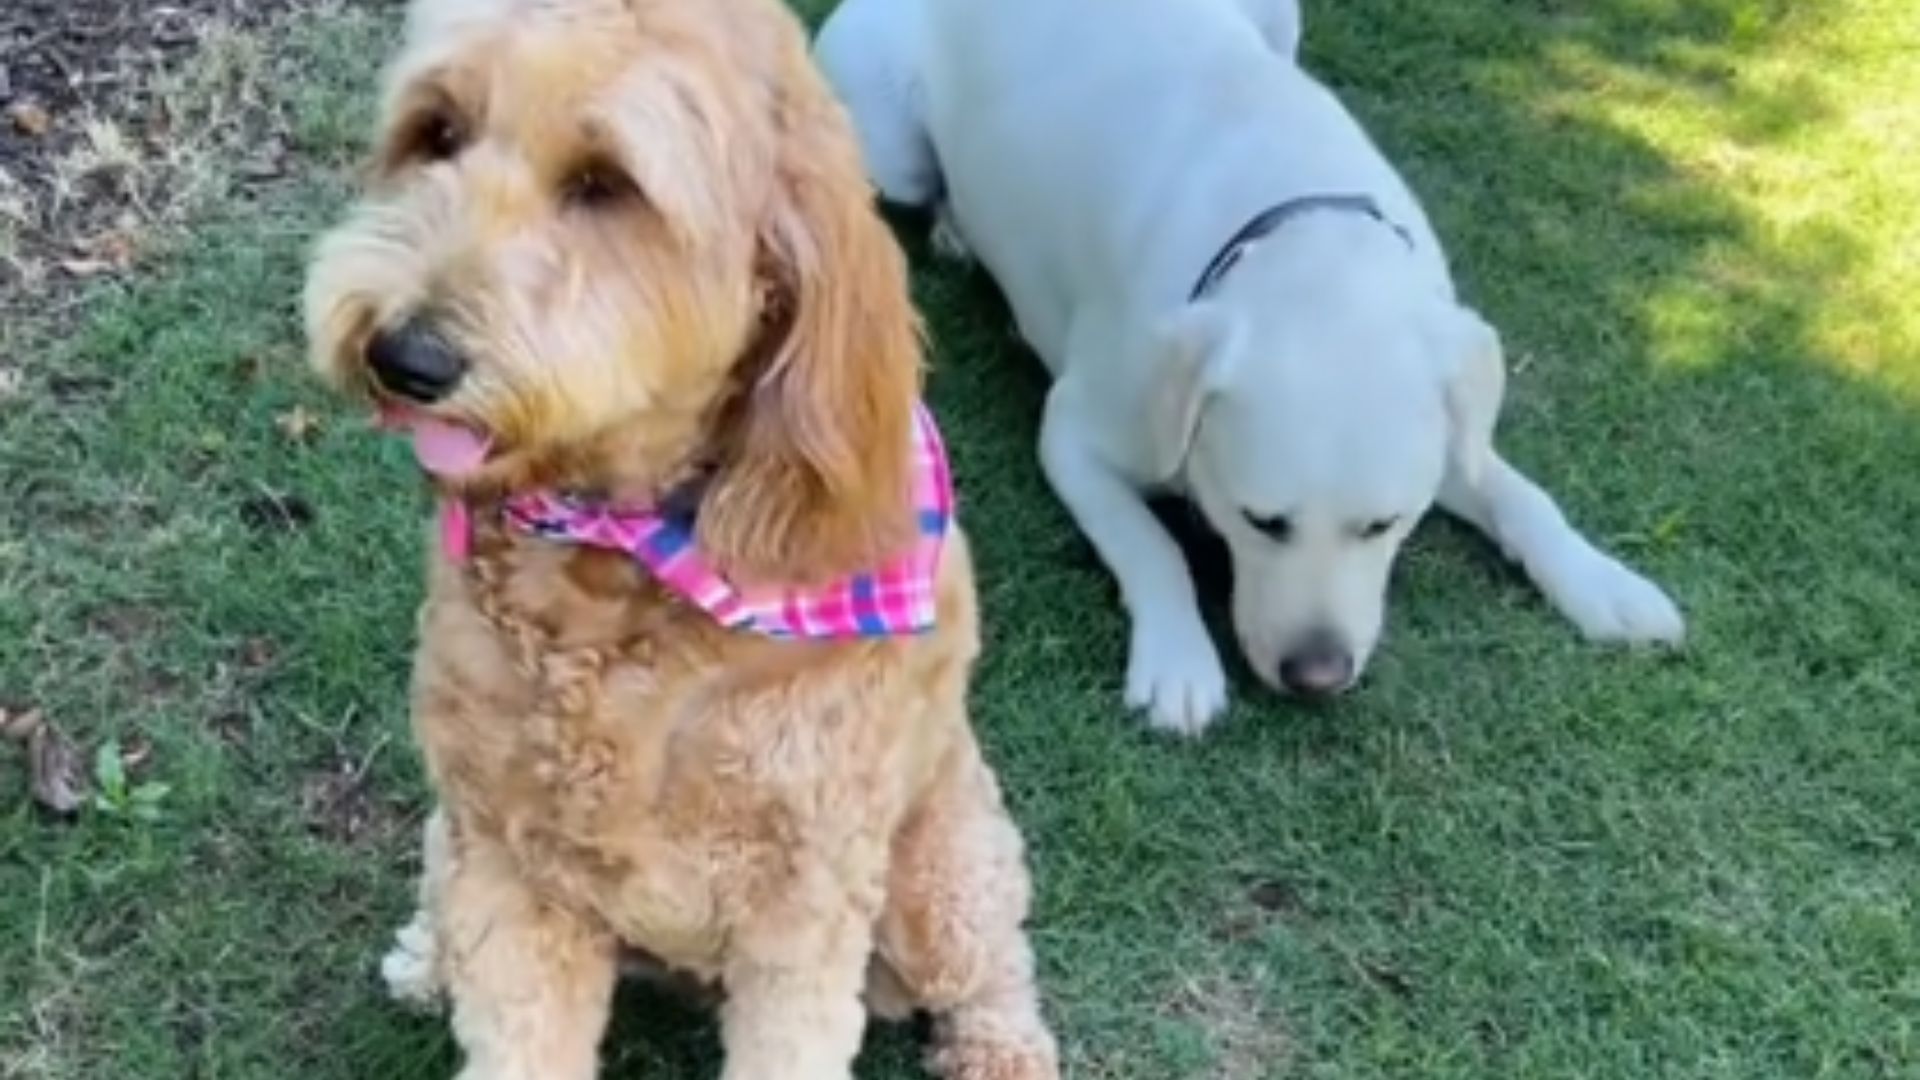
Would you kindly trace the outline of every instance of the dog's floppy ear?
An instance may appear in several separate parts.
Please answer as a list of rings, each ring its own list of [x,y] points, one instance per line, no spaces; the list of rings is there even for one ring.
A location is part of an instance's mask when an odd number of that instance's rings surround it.
[[[701,504],[698,539],[723,571],[747,582],[809,583],[871,565],[910,541],[912,530],[913,407],[920,389],[920,328],[908,291],[904,256],[874,209],[849,126],[814,75],[796,66],[788,75],[778,106],[775,192],[757,228],[763,327],[740,398],[727,419],[718,471]]]
[[[1493,453],[1493,439],[1504,395],[1505,367],[1502,344],[1497,331],[1470,307],[1450,303],[1436,315],[1430,332],[1438,355],[1450,428],[1449,447],[1452,468],[1471,485],[1478,482]]]
[[[1163,322],[1154,335],[1151,346],[1159,353],[1153,360],[1160,372],[1159,381],[1149,400],[1146,425],[1155,479],[1167,480],[1183,467],[1208,400],[1224,386],[1232,362],[1237,329],[1227,312],[1204,300],[1184,307]]]

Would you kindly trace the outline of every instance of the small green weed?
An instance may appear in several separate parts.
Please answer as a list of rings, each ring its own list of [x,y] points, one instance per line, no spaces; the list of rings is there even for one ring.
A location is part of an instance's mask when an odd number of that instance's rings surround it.
[[[126,771],[125,760],[120,744],[113,739],[99,745],[94,758],[93,775],[95,790],[93,805],[95,809],[110,816],[146,822],[158,821],[161,816],[163,803],[171,789],[169,785],[155,781],[130,782]]]

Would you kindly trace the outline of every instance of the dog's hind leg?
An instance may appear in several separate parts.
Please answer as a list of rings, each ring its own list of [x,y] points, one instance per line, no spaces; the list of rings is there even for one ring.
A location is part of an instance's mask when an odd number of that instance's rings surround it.
[[[425,1008],[438,1003],[445,986],[440,960],[434,913],[449,870],[449,838],[444,812],[437,806],[425,822],[422,832],[422,868],[418,888],[418,905],[412,918],[396,932],[394,945],[383,958],[380,966],[381,974],[391,996],[404,1003]]]
[[[1030,889],[1020,836],[1005,811],[995,782],[968,731],[952,751],[945,773],[895,838],[887,906],[879,924],[877,952],[915,1006],[932,1014],[936,1026],[931,1068],[946,1080],[1054,1080],[1059,1074],[1057,1048],[1040,1012],[1031,951],[1024,932]]]
[[[541,899],[519,876],[510,854],[491,841],[457,832],[451,837],[449,871],[433,911],[441,966],[453,1007],[452,1027],[467,1060],[458,1080],[593,1080],[598,1071],[598,1048],[607,1022],[616,973],[617,946],[609,932]]]
[[[844,0],[823,25],[814,43],[815,59],[851,115],[859,140],[868,175],[885,200],[905,206],[928,207],[938,199],[944,187],[931,139],[925,127],[923,93],[917,68],[918,43],[924,14],[922,0]]]

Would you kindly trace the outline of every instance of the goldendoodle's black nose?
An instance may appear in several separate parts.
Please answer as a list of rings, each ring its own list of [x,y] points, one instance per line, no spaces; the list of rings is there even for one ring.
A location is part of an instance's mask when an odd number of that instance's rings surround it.
[[[1308,635],[1296,648],[1281,660],[1279,671],[1281,684],[1289,691],[1304,697],[1325,697],[1344,691],[1354,678],[1354,664],[1352,654],[1334,634],[1318,630]]]
[[[435,402],[449,395],[467,372],[467,362],[449,343],[417,318],[395,327],[376,331],[366,347],[366,360],[379,384],[394,395],[422,404]]]

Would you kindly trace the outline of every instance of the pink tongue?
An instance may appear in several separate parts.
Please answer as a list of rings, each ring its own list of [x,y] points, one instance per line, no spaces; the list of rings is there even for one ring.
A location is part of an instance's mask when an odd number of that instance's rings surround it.
[[[476,471],[485,461],[489,448],[488,440],[479,433],[466,426],[418,413],[402,413],[398,415],[389,412],[381,418],[386,425],[408,430],[412,437],[416,458],[423,469],[440,477],[458,478]]]

